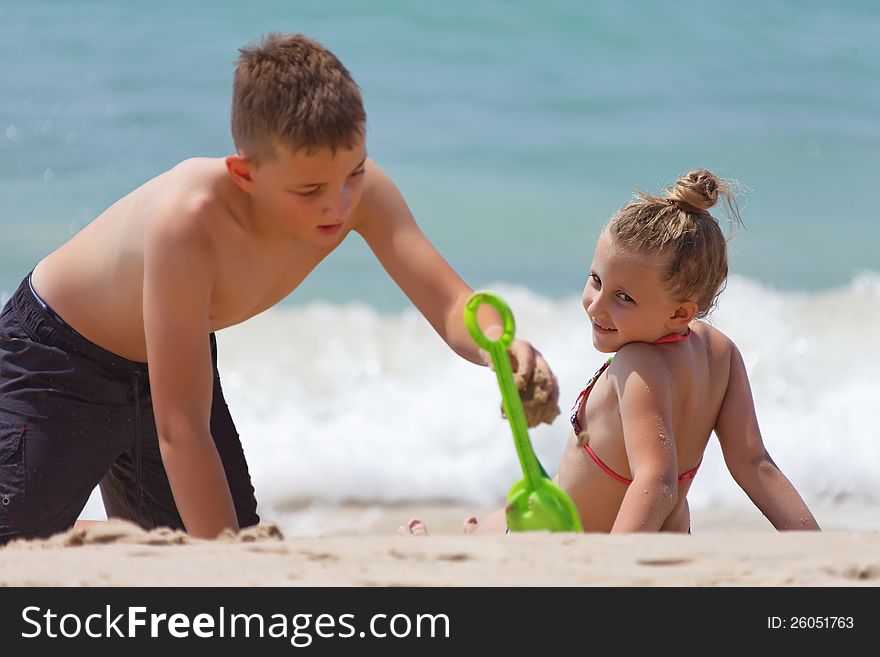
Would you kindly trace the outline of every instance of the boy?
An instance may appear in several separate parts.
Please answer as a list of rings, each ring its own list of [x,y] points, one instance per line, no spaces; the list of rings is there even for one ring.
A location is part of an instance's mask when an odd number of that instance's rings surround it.
[[[98,481],[108,516],[129,518],[148,528],[161,525],[183,528],[198,538],[257,523],[256,502],[242,449],[220,388],[214,332],[250,318],[282,300],[353,230],[363,237],[386,270],[454,351],[474,363],[489,364],[467,335],[462,310],[471,291],[421,233],[394,183],[366,156],[365,115],[358,87],[334,54],[304,36],[272,34],[255,47],[242,49],[234,77],[231,129],[238,154],[221,159],[191,159],[154,178],[114,204],[78,234],[39,263],[0,313],[0,543],[19,537],[45,536],[71,527]],[[519,374],[529,380],[536,370],[555,382],[540,354],[526,342],[517,341],[510,350]]]

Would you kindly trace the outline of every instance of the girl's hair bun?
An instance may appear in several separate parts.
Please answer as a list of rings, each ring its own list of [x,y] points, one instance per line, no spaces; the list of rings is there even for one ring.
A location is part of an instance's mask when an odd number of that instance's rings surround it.
[[[664,254],[666,259],[663,275],[668,287],[682,299],[693,299],[698,305],[697,317],[703,317],[711,310],[726,280],[728,271],[727,241],[719,223],[709,211],[720,199],[733,228],[742,224],[733,190],[738,188],[738,183],[719,178],[706,169],[696,169],[684,175],[672,186],[659,195],[637,192],[636,200],[623,206],[609,221],[606,228],[620,244],[646,254]]]
[[[664,196],[669,203],[679,206],[682,210],[701,213],[714,206],[718,200],[719,192],[726,193],[727,189],[724,182],[715,177],[711,172],[705,169],[697,169],[686,174],[679,179],[671,189],[666,190]]]

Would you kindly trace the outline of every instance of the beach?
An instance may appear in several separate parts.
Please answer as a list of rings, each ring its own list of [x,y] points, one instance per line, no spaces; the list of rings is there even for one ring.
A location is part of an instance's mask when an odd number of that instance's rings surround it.
[[[827,532],[776,532],[760,517],[740,511],[723,512],[712,522],[696,523],[694,535],[650,534],[619,535],[528,533],[509,535],[464,535],[459,528],[468,510],[450,504],[424,507],[395,506],[384,509],[355,507],[320,510],[329,527],[336,526],[336,533],[310,537],[286,536],[276,524],[266,523],[210,541],[193,539],[180,532],[163,529],[147,532],[119,519],[69,531],[44,540],[15,541],[0,550],[0,586],[145,586],[368,587],[407,586],[438,587],[526,586],[705,587],[880,586],[880,530],[837,529],[832,516],[850,517],[832,511],[815,513]],[[398,536],[394,528],[415,513],[424,519],[430,530],[427,537]],[[863,519],[877,510],[849,511]],[[351,533],[340,533],[346,525]]]

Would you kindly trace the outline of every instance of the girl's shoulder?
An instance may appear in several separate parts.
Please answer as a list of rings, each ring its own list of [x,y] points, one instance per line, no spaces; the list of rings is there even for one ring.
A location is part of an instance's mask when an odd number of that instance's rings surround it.
[[[636,374],[649,384],[665,384],[672,374],[664,351],[653,344],[640,342],[632,342],[626,344],[617,351],[612,360],[609,369],[609,379],[624,381],[631,375]]]
[[[691,325],[691,330],[704,344],[708,354],[711,357],[729,358],[731,354],[738,350],[732,339],[715,326],[703,320],[695,320]]]
[[[659,349],[653,343],[633,342],[625,345],[616,353],[610,366],[609,377],[614,377],[637,372],[644,378],[659,381],[679,371],[680,360],[675,356],[674,350]],[[691,325],[691,338],[687,341],[698,353],[703,351],[711,366],[729,363],[732,355],[739,352],[732,339],[716,327],[702,320],[695,320]]]

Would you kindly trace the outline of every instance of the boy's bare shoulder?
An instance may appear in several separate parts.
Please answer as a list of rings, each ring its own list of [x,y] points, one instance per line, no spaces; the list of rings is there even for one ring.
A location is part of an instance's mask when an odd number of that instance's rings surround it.
[[[359,228],[366,222],[373,218],[386,216],[390,212],[399,204],[403,203],[402,196],[393,180],[383,169],[372,160],[368,158],[365,164],[365,175],[363,191],[354,216],[355,229]]]
[[[229,178],[224,163],[220,160],[208,158],[192,158],[181,162],[166,173],[169,177],[167,188],[169,201],[175,204],[188,215],[199,215],[205,213],[216,213],[228,208],[223,202],[224,193],[228,193]]]
[[[372,197],[376,195],[387,193],[389,189],[396,188],[391,178],[376,162],[369,158],[367,158],[364,164],[365,175],[364,186],[364,198]]]
[[[153,212],[147,223],[154,235],[175,238],[205,238],[222,227],[225,219],[234,220],[227,197],[230,192],[224,163],[220,160],[205,158],[192,158],[181,162],[153,180],[145,205]]]

